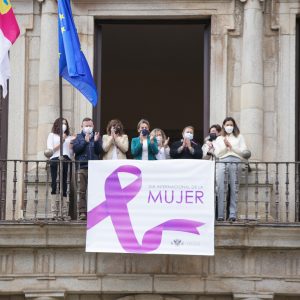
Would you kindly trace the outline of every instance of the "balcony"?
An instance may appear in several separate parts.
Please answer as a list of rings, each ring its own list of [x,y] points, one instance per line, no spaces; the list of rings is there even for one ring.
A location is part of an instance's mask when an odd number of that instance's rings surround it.
[[[85,253],[85,240],[86,224],[78,219],[77,207],[79,196],[76,162],[69,162],[74,174],[67,180],[67,197],[63,197],[59,194],[51,195],[51,185],[49,161],[9,161],[1,161],[0,281],[0,299],[65,299],[116,299],[133,300],[146,299],[150,300],[175,299],[212,299],[216,300],[245,299],[255,299],[294,300],[300,297],[299,263],[300,251],[299,194],[299,162],[254,162],[237,166],[239,177],[239,188],[234,191],[238,198],[238,217],[236,222],[216,222],[215,231],[215,255],[210,257],[203,256],[118,254],[106,253]],[[225,187],[228,182],[228,173],[224,177]],[[226,200],[229,191],[227,187],[224,191]],[[61,180],[57,177],[57,187]]]
[[[0,221],[35,222],[57,222],[61,221],[78,222],[78,209],[80,190],[78,189],[79,183],[79,178],[76,166],[78,161],[61,162],[61,168],[64,163],[68,167],[67,186],[67,197],[62,197],[60,191],[61,181],[58,174],[57,179],[57,194],[51,195],[50,161],[0,160]],[[284,225],[299,224],[300,163],[296,162],[251,162],[249,163],[234,163],[238,180],[235,191],[238,209],[237,224],[277,224]],[[226,209],[230,192],[228,182],[228,168],[226,167],[224,173],[224,200],[225,215],[229,216]],[[223,222],[217,222],[217,225],[229,222]],[[59,160],[56,167],[60,168]],[[221,164],[217,162],[216,167]]]

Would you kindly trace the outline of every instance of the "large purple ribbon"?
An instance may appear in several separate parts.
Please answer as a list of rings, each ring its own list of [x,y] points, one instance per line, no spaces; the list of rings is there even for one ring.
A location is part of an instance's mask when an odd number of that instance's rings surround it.
[[[105,182],[105,192],[106,200],[88,212],[87,228],[90,229],[107,217],[110,216],[111,220],[116,232],[119,242],[125,251],[133,253],[145,253],[156,250],[160,246],[162,238],[162,234],[164,230],[179,231],[199,235],[197,228],[205,223],[190,220],[180,219],[173,219],[165,222],[145,232],[142,240],[142,244],[139,243],[135,235],[130,218],[127,205],[138,193],[140,191],[142,184],[141,170],[135,166],[126,165],[118,168],[110,175],[107,178]],[[125,172],[137,176],[137,179],[123,189],[120,183],[118,175],[119,172]]]

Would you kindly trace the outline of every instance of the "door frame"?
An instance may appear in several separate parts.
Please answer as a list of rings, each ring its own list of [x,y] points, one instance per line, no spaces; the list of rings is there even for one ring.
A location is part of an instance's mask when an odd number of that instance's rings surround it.
[[[211,36],[211,18],[206,19],[150,19],[113,19],[95,20],[94,50],[94,76],[97,88],[100,92],[99,100],[97,106],[93,110],[93,118],[96,130],[101,131],[101,105],[102,101],[101,97],[101,76],[102,78],[101,69],[102,55],[95,55],[97,53],[102,53],[102,35],[101,26],[104,24],[205,24],[204,37],[204,49],[203,53],[204,57],[203,84],[203,116],[201,116],[203,121],[203,138],[207,135],[210,124],[210,68]]]

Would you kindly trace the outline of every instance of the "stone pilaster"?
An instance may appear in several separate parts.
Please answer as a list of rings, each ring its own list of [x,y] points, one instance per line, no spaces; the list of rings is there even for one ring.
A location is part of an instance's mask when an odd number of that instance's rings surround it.
[[[241,131],[245,137],[249,148],[252,152],[252,159],[257,160],[262,160],[263,146],[263,9],[261,0],[240,0],[245,3],[244,10],[243,43],[242,54],[242,67],[241,102],[241,112],[240,123]]]
[[[58,62],[58,53],[57,10],[57,4],[56,0],[46,0],[42,1],[40,0],[42,6],[41,19],[40,57],[39,72],[39,93],[38,126],[37,153],[37,159],[44,159],[43,153],[46,147],[46,140],[54,121],[59,115],[59,85]]]
[[[28,32],[32,31],[34,27],[33,4],[33,0],[31,1],[14,1],[14,10],[20,29],[20,35],[10,50],[11,76],[9,83],[9,95],[8,136],[8,159],[26,159],[25,150],[24,146],[27,142],[27,112],[28,106],[27,102],[28,98],[28,80],[27,75],[29,72],[29,67],[27,63],[28,59],[28,46],[27,42]],[[12,195],[13,185],[14,167],[12,163],[9,163],[7,167],[7,184],[6,219],[12,219]],[[22,170],[21,167],[17,178],[17,182],[16,186],[17,190],[22,190]],[[18,196],[16,206],[20,208],[22,199]],[[16,215],[16,219],[20,216]]]

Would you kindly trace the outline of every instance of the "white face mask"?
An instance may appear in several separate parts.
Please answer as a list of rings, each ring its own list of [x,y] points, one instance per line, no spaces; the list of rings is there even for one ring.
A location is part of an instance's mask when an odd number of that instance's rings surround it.
[[[226,126],[225,129],[226,133],[231,134],[233,131],[234,127],[232,126]]]
[[[189,132],[185,132],[184,134],[184,138],[191,140],[193,139],[193,134]]]
[[[63,124],[62,127],[63,132],[66,132],[67,128],[67,125],[65,124]]]
[[[83,127],[83,132],[86,134],[91,134],[93,131],[93,127],[92,127],[86,126],[88,127]]]
[[[159,145],[160,144],[162,143],[162,137],[160,136],[156,136],[156,139]]]

